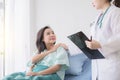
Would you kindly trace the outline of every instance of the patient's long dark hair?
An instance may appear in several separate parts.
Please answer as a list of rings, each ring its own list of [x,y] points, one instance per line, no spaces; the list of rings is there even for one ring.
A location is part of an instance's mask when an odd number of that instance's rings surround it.
[[[44,31],[49,28],[51,27],[48,26],[46,26],[42,28],[38,31],[37,35],[36,46],[39,52],[40,53],[46,49],[46,45],[45,44],[43,41],[44,35]]]

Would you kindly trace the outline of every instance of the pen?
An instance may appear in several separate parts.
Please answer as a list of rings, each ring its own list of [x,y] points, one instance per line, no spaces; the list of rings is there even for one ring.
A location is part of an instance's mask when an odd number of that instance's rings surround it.
[[[92,41],[92,35],[90,38],[90,41]]]

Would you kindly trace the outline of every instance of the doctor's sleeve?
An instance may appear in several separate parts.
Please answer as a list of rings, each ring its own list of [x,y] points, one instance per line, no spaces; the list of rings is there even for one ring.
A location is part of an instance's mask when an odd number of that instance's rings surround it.
[[[112,13],[114,14],[111,16],[111,24],[110,22],[111,27],[111,31],[113,35],[108,39],[107,43],[103,44],[101,42],[101,47],[103,48],[99,49],[105,54],[102,54],[106,56],[112,53],[115,53],[120,52],[120,10],[117,11]]]

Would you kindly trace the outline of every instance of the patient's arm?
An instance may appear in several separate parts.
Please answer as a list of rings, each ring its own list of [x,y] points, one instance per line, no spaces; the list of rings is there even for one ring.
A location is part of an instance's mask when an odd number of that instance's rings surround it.
[[[67,46],[65,44],[61,43],[54,45],[54,47],[49,50],[45,52],[41,52],[40,54],[35,54],[37,55],[33,56],[32,61],[32,63],[36,63],[42,59],[49,54],[57,50],[57,48],[61,46],[65,48],[66,50],[67,48]]]
[[[29,76],[33,76],[42,75],[46,75],[54,73],[56,73],[59,69],[60,71],[61,65],[57,64],[57,65],[51,67],[45,70],[38,72],[29,72],[25,75]]]
[[[41,75],[46,75],[54,73],[56,73],[59,69],[60,71],[61,65],[57,64],[57,65],[51,67],[45,70],[39,72],[38,74]]]
[[[36,63],[42,59],[50,53],[50,51],[45,51],[47,52],[42,52],[39,54],[35,54],[37,55],[33,56],[32,61],[32,63]]]

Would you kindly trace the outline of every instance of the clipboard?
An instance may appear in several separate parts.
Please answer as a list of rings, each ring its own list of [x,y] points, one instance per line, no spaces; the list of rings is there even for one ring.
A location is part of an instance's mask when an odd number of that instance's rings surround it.
[[[80,32],[73,34],[67,37],[80,49],[81,49],[82,52],[90,59],[104,59],[105,58],[102,54],[98,49],[94,50],[89,49],[86,45],[85,42],[85,40],[89,40],[85,34],[81,31]]]

